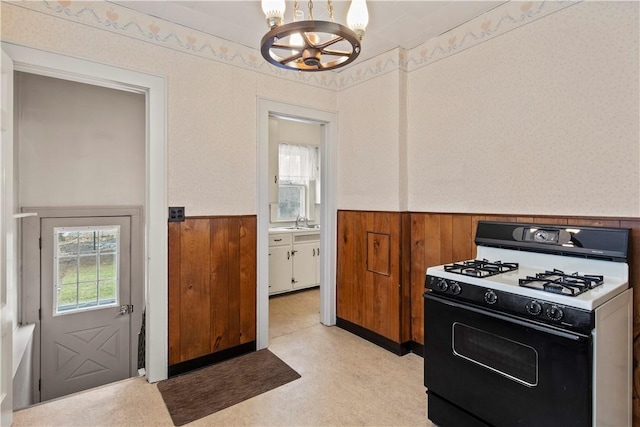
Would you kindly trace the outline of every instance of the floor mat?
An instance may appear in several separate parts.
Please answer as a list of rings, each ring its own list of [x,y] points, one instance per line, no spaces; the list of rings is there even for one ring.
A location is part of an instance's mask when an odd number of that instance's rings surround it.
[[[299,374],[267,349],[263,349],[173,378],[159,382],[158,387],[175,425],[180,426],[196,420],[300,378]]]

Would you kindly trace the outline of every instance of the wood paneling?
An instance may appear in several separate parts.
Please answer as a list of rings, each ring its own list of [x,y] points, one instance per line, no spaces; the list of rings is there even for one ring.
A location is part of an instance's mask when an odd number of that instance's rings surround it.
[[[522,216],[512,215],[479,215],[424,213],[411,213],[409,237],[409,259],[410,270],[407,275],[412,283],[403,285],[411,287],[411,318],[402,320],[411,323],[411,340],[424,345],[424,328],[423,297],[425,276],[427,267],[468,259],[475,258],[476,250],[473,242],[478,220],[510,222],[530,222],[542,224],[552,224],[588,226],[621,227],[631,229],[631,238],[628,261],[630,273],[630,283],[634,290],[634,332],[633,337],[634,353],[633,392],[634,426],[640,427],[640,219],[591,218],[579,217]]]
[[[367,232],[367,263],[366,261],[367,270],[371,272],[388,276],[390,273],[390,249],[390,235],[381,233]]]
[[[244,217],[240,219],[239,229],[240,231],[240,263],[239,267],[240,287],[240,343],[243,344],[256,340],[256,298],[257,270],[256,266],[257,254],[257,223],[253,217],[249,218]]]
[[[338,211],[338,219],[337,296],[337,313],[338,317],[389,339],[397,343],[401,342],[401,323],[400,254],[400,213],[348,211]]]
[[[180,325],[189,325],[180,329],[180,360],[188,360],[209,353],[210,323],[211,314],[210,309],[211,293],[209,277],[210,253],[210,222],[193,219],[187,219],[181,226],[181,247],[180,270],[181,280]]]
[[[228,320],[229,316],[229,263],[227,262],[229,258],[229,218],[217,218],[211,220],[211,267],[210,269],[212,294],[211,315],[211,348],[213,352],[231,347],[229,343],[229,324]]]
[[[250,342],[256,339],[256,216],[238,217],[199,217],[169,224],[169,364],[173,365]]]
[[[171,222],[168,227],[168,279],[169,283],[168,298],[168,312],[169,334],[168,338],[169,350],[169,365],[180,362],[180,333],[179,328],[180,324],[181,290],[181,271],[180,267],[181,251],[181,230],[180,223]]]

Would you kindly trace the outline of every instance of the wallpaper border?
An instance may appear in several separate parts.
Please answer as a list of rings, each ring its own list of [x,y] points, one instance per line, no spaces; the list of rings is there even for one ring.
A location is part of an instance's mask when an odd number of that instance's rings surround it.
[[[428,65],[519,27],[582,1],[550,0],[518,2],[510,1],[410,50],[396,48],[337,72],[313,73],[303,73],[285,70],[272,66],[263,60],[258,50],[215,37],[203,32],[141,13],[107,1],[101,1],[41,0],[37,1],[21,0],[2,3],[24,8],[152,44],[183,53],[277,77],[335,91],[339,91],[399,69],[410,72]],[[363,44],[366,50],[366,37]]]

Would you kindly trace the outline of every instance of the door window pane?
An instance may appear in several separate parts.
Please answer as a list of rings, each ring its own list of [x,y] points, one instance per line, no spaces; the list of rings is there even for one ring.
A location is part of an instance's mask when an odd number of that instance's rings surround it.
[[[84,308],[93,307],[97,305],[97,282],[93,281],[94,282],[83,282],[79,283],[78,290],[78,304],[79,308]]]
[[[119,281],[118,272],[120,226],[103,226],[101,227],[60,227],[54,228],[54,241],[56,245],[54,261],[54,275],[56,279],[54,297],[54,315],[66,314],[99,307],[105,307],[118,305],[118,285]]]
[[[99,285],[99,298],[98,305],[106,305],[111,304],[115,301],[116,295],[116,280],[100,280]]]
[[[77,282],[77,273],[78,263],[77,257],[60,257],[58,264],[58,284],[71,284],[75,285]]]

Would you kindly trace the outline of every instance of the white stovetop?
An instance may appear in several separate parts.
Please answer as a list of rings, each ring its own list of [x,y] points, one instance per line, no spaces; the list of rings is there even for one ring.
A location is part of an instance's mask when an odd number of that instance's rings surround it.
[[[628,288],[628,264],[621,262],[614,262],[573,257],[552,255],[479,246],[477,259],[486,259],[490,261],[515,262],[519,264],[518,270],[484,278],[478,278],[444,271],[444,265],[427,268],[427,274],[520,295],[526,296],[559,304],[588,310],[592,310],[622,292]],[[569,273],[591,274],[604,276],[604,284],[575,297],[545,292],[538,290],[519,286],[518,279],[548,270],[553,270],[554,268]]]

